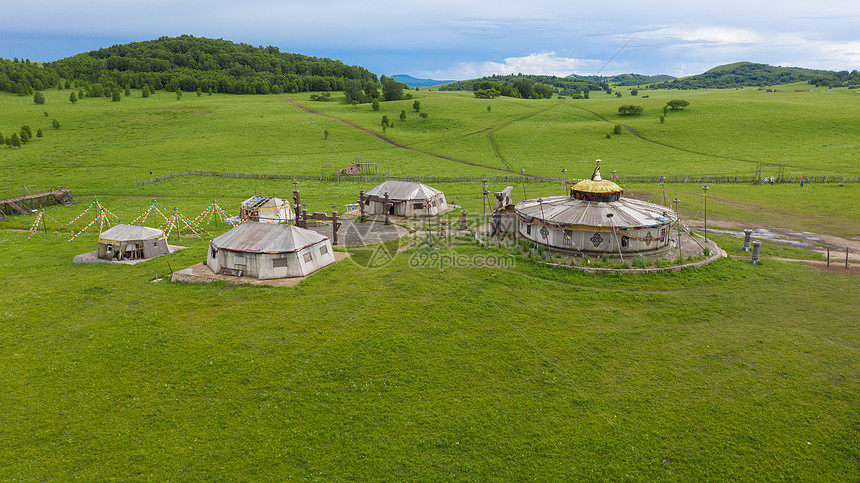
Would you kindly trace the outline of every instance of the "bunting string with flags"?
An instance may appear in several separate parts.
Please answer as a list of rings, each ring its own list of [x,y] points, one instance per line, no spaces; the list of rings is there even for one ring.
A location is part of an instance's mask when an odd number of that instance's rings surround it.
[[[161,209],[159,209],[160,206],[154,198],[150,205],[145,212],[133,220],[130,224],[133,225],[140,223],[141,227],[145,224],[148,217],[153,210],[154,210],[166,221],[169,217],[165,215]],[[157,224],[157,218],[156,221]]]
[[[111,219],[119,222],[119,217],[100,204],[96,196],[93,203],[68,224],[70,225],[82,217],[91,207],[96,207],[98,212],[93,220],[88,223],[85,227],[78,232],[73,234],[67,241],[70,242],[74,240],[80,235],[85,232],[97,221],[99,222],[99,235],[102,232],[105,225],[110,227],[112,223]]]
[[[38,228],[40,222],[42,221],[44,213],[44,209],[42,209],[35,220],[33,224],[31,225],[27,239],[29,240],[35,233]]]
[[[186,218],[177,208],[174,208],[173,215],[158,228],[163,230],[167,239],[175,228],[177,230],[181,223],[191,231],[195,236],[199,236],[198,231],[202,231],[211,237],[212,235],[206,230],[200,227],[196,227],[192,225],[191,221]]]
[[[191,221],[191,225],[198,229],[205,221],[207,227],[210,225],[212,221],[216,216],[220,218],[221,222],[224,223],[226,219],[231,218],[217,203],[214,199],[211,204],[207,208]]]

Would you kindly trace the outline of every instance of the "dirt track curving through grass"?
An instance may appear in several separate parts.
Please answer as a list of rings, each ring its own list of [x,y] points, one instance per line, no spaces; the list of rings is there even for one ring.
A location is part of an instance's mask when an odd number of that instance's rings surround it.
[[[296,108],[315,115],[338,121],[375,137],[398,148],[407,150],[430,156],[437,158],[472,166],[518,175],[522,173],[512,170],[484,165],[433,153],[402,144],[375,132],[344,119],[312,110],[295,102],[289,97],[285,98]],[[543,177],[526,173],[525,176],[538,179],[543,179]]]
[[[750,160],[701,152],[667,144],[644,137],[631,127],[622,123],[621,126],[629,132],[635,137],[641,140],[667,148],[698,155],[741,162],[752,163],[757,163],[757,161]],[[591,110],[580,107],[578,108],[589,113],[605,122],[609,123],[610,121],[602,116]]]

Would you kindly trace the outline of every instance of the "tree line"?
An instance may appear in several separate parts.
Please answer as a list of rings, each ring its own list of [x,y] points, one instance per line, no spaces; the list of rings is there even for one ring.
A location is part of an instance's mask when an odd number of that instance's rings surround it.
[[[829,71],[816,70],[792,67],[779,67],[763,64],[745,62],[712,69],[705,73],[664,82],[648,84],[649,89],[678,89],[682,90],[712,88],[735,88],[739,87],[777,85],[808,81],[819,76],[831,74]]]
[[[573,97],[580,96],[587,97],[588,92],[597,90],[612,91],[610,84],[604,81],[585,80],[581,78],[518,74],[516,75],[494,75],[471,80],[460,81],[440,86],[438,90],[455,91],[472,90],[479,97],[494,97],[502,96],[520,98],[549,98],[553,93]]]
[[[825,86],[830,88],[843,87],[854,89],[860,88],[860,72],[853,70],[852,72],[844,71],[834,72],[830,74],[817,76],[807,82],[810,84],[819,87]]]
[[[176,38],[163,37],[156,40],[117,45],[47,63],[0,59],[0,90],[25,95],[49,88],[71,88],[75,86],[87,90],[96,83],[109,92],[117,89],[149,87],[154,90],[183,91],[192,92],[197,90],[236,94],[265,94],[269,93],[344,90],[349,80],[357,80],[363,83],[377,83],[377,76],[363,67],[345,65],[341,61],[280,52],[277,47],[259,47],[227,41],[184,35]]]

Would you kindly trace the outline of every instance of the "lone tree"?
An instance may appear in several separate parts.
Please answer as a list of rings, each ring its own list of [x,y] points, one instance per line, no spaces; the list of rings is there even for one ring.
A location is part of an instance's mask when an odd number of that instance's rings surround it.
[[[418,112],[420,111],[420,101],[416,100],[413,102],[413,106],[412,106],[415,111]]]
[[[18,133],[13,133],[10,139],[11,143],[10,142],[11,146],[20,148],[21,144],[21,142],[17,134]]]
[[[45,98],[42,92],[37,90],[34,94],[34,101],[36,104],[40,104],[40,105],[45,103]]]
[[[371,106],[373,111],[378,111],[380,108],[380,103],[378,99],[376,98],[374,98]]]
[[[43,137],[43,132],[41,128],[40,128],[38,129],[37,130],[36,137],[41,138]]]
[[[405,121],[407,116],[405,110],[402,110],[399,117],[401,121]]]
[[[115,88],[112,92],[112,102],[118,102],[121,100],[120,91],[116,89]]]
[[[52,120],[52,125],[54,129],[59,129],[60,127],[60,123],[55,119]]]
[[[667,104],[668,107],[672,110],[681,110],[689,105],[689,102],[685,100],[670,100]]]
[[[386,101],[401,100],[403,97],[403,90],[406,85],[388,77],[382,76],[381,80],[382,86],[382,92],[383,96]]]
[[[643,113],[644,109],[642,106],[632,105],[623,105],[618,108],[619,114],[627,116],[640,115]]]
[[[77,98],[74,91],[73,90],[70,94],[69,99],[72,104],[76,103],[78,99]]]
[[[144,85],[142,89],[141,94],[143,98],[148,98],[150,95],[150,89],[148,85]]]

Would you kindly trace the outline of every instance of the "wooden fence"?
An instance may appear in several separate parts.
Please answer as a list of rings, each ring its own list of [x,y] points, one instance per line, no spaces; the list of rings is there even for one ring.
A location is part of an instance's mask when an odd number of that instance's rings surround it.
[[[417,176],[351,175],[331,176],[261,173],[240,173],[194,170],[169,173],[154,178],[133,182],[136,187],[185,176],[198,176],[253,179],[290,180],[344,181],[349,182],[359,181],[380,182],[390,179],[405,181],[419,181],[424,183],[481,182],[485,180],[489,183],[549,183],[562,182],[561,178],[530,177],[526,176],[522,177],[513,174],[505,176],[462,176],[458,177],[430,176]],[[752,175],[743,176],[735,175],[727,176],[666,176],[663,180],[667,183],[754,183],[757,179]],[[860,182],[860,176],[847,177],[837,176],[794,176],[784,178],[777,183],[794,183],[799,184],[801,180],[807,183],[853,183]],[[661,176],[629,176],[627,177],[616,177],[614,181],[629,183],[660,183]]]

